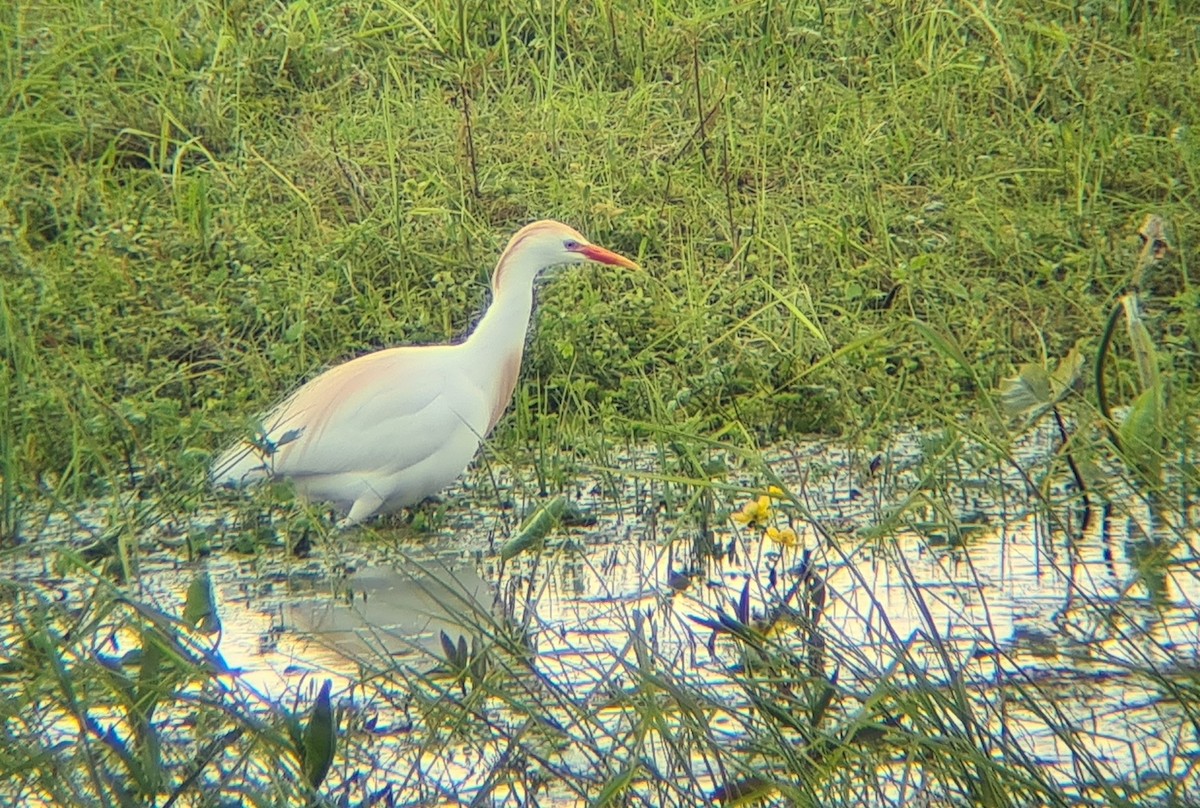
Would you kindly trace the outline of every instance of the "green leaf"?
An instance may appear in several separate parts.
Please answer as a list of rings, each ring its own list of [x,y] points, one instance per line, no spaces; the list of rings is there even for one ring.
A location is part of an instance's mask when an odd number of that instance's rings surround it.
[[[214,594],[209,574],[206,568],[198,571],[189,586],[183,614],[184,621],[201,632],[211,634],[220,631],[220,622],[216,607]]]
[[[1020,366],[1017,376],[1004,379],[1000,382],[999,393],[1002,408],[1009,416],[1020,416],[1032,411],[1050,407],[1063,399],[1074,387],[1080,377],[1084,362],[1083,357],[1077,348],[1073,348],[1056,366],[1052,372],[1039,365],[1027,364]]]
[[[1075,345],[1050,373],[1052,392],[1055,401],[1061,400],[1079,382],[1085,362],[1082,352]]]
[[[914,319],[912,323],[914,328],[926,339],[935,350],[954,363],[958,365],[970,375],[974,376],[973,369],[957,344],[949,337],[945,336],[923,321]]]
[[[1021,415],[1034,409],[1048,405],[1051,400],[1051,387],[1050,374],[1040,365],[1026,364],[1021,366],[1016,376],[1003,379],[1000,384],[999,394],[1002,407],[1007,414],[1014,416]]]
[[[1164,399],[1161,382],[1143,391],[1133,402],[1119,429],[1120,443],[1125,460],[1147,483],[1156,484],[1161,483],[1164,439]]]
[[[326,678],[319,693],[307,726],[304,731],[303,744],[300,751],[303,772],[307,782],[316,790],[325,778],[332,763],[336,747],[336,729],[330,695],[332,681]]]
[[[501,559],[506,561],[532,546],[541,543],[552,528],[559,522],[566,511],[568,503],[565,497],[558,496],[543,505],[527,518],[513,538],[503,545],[500,552]]]
[[[1127,295],[1122,299],[1132,351],[1139,371],[1139,379],[1144,390],[1148,390],[1158,385],[1159,381],[1158,365],[1153,341],[1141,315],[1137,295]]]

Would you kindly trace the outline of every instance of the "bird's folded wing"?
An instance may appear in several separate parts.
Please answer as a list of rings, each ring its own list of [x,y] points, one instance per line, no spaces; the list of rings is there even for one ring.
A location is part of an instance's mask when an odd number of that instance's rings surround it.
[[[414,465],[427,458],[462,431],[481,433],[487,427],[488,411],[482,392],[465,377],[441,350],[398,348],[367,355],[336,367],[305,384],[264,420],[266,438],[259,450],[271,476],[298,478],[313,475],[391,470]]]

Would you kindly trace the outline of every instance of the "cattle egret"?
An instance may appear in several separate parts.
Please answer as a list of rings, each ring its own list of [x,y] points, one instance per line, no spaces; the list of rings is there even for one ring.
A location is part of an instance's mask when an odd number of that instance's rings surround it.
[[[456,480],[508,406],[515,389],[532,308],[534,279],[545,268],[588,261],[636,269],[635,262],[587,241],[579,232],[562,223],[546,220],[527,225],[512,237],[496,265],[491,281],[492,301],[471,335],[456,344],[394,347],[367,354],[333,367],[307,382],[262,418],[262,433],[221,453],[212,466],[212,482],[221,487],[240,487],[269,479],[290,479],[299,495],[313,501],[326,501],[345,514],[338,527],[354,526],[376,513],[385,513],[420,502]]]

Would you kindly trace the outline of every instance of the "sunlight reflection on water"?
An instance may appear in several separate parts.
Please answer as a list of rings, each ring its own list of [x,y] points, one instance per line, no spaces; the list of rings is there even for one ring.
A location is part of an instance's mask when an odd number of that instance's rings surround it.
[[[1002,465],[950,487],[923,486],[921,459],[932,451],[919,436],[902,436],[881,465],[832,443],[812,442],[772,452],[769,467],[796,499],[775,501],[773,519],[799,533],[799,547],[780,550],[757,531],[717,518],[707,540],[693,500],[657,481],[658,459],[638,454],[621,459],[623,489],[611,490],[618,475],[605,474],[576,498],[597,520],[593,526],[568,528],[570,547],[524,554],[503,568],[484,551],[501,516],[450,514],[461,522],[416,545],[380,532],[334,536],[308,560],[218,553],[202,561],[215,584],[221,628],[219,651],[229,667],[229,686],[247,688],[267,700],[291,705],[329,677],[339,702],[366,727],[357,743],[372,781],[429,797],[429,782],[457,795],[477,792],[506,751],[502,736],[440,746],[436,754],[412,742],[408,670],[426,671],[445,656],[441,636],[495,636],[498,618],[519,625],[537,670],[556,697],[595,707],[592,720],[619,725],[626,715],[608,706],[649,663],[728,708],[714,713],[707,731],[722,743],[739,744],[746,694],[732,683],[740,651],[706,627],[721,614],[733,615],[744,591],[753,619],[778,613],[806,549],[826,599],[818,623],[827,658],[837,659],[840,690],[865,699],[887,676],[908,687],[899,670],[917,660],[927,681],[964,690],[995,728],[1066,783],[1129,777],[1194,777],[1192,722],[1169,694],[1130,673],[1153,664],[1164,677],[1193,674],[1200,661],[1200,587],[1194,530],[1153,520],[1146,506],[1126,492],[1111,509],[1095,508],[1086,531],[1072,491],[1050,490],[1048,502],[1031,495],[1026,476],[1049,452],[1028,446],[1024,473]],[[154,556],[141,564],[140,583],[146,602],[177,615],[195,567]],[[593,732],[588,743],[559,752],[561,768],[586,773],[619,732]],[[707,789],[719,784],[699,751],[692,776]],[[752,494],[730,490],[716,507],[736,509]],[[45,558],[31,562],[30,578],[51,581]],[[806,632],[781,633],[804,658]],[[1078,744],[1104,768],[1079,768]],[[1158,559],[1150,535],[1177,549]],[[492,719],[498,728],[523,717],[499,712]],[[708,541],[721,551],[703,558],[693,548]],[[748,470],[742,473],[761,492],[766,482]],[[550,795],[561,805],[578,804],[570,794]]]
[[[1066,779],[1081,777],[1071,746],[1082,742],[1108,769],[1084,775],[1118,777],[1135,773],[1183,776],[1178,750],[1192,748],[1184,715],[1162,694],[1127,677],[1131,665],[1156,664],[1166,670],[1196,666],[1200,644],[1200,593],[1195,558],[1164,567],[1159,590],[1149,592],[1139,551],[1153,522],[1140,503],[1132,512],[1095,512],[1085,533],[1070,507],[1035,507],[1020,476],[999,467],[986,484],[963,485],[955,502],[916,490],[915,446],[895,454],[891,470],[876,479],[858,472],[862,459],[829,444],[808,444],[774,454],[771,466],[803,504],[778,504],[778,517],[793,524],[824,580],[828,599],[819,625],[841,664],[841,688],[865,692],[895,665],[902,645],[934,681],[963,683],[1002,732],[1024,737],[1027,752]],[[403,662],[428,668],[439,649],[438,633],[469,633],[453,617],[466,603],[486,629],[493,590],[519,591],[515,619],[524,620],[542,674],[583,701],[602,702],[623,683],[623,660],[642,641],[664,668],[720,692],[738,658],[728,642],[710,643],[710,631],[695,621],[731,613],[747,582],[755,615],[763,615],[782,597],[800,550],[777,551],[755,531],[720,523],[714,530],[717,545],[731,549],[722,559],[694,568],[691,584],[680,592],[668,585],[690,563],[680,549],[697,530],[694,523],[659,512],[652,485],[641,507],[614,512],[612,492],[579,497],[600,519],[595,527],[569,530],[581,549],[519,558],[501,577],[494,561],[467,552],[426,564],[439,570],[432,597],[407,552],[372,550],[363,572],[351,575],[333,594],[324,579],[276,594],[276,605],[267,611],[230,593],[246,586],[244,574],[221,575],[225,606],[224,655],[254,687],[275,695],[313,677],[331,677],[348,689],[364,671]],[[430,762],[404,763],[400,753],[396,769],[450,779],[459,790],[477,787],[487,767],[452,766],[433,773]],[[838,528],[827,542],[811,526],[813,521]],[[908,503],[901,518],[889,522],[901,502]],[[912,507],[914,491],[928,503]]]

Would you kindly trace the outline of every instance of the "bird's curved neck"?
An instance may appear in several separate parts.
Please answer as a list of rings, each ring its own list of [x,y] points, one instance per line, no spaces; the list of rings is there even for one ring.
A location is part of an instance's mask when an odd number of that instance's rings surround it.
[[[519,354],[524,345],[533,305],[533,292],[532,283],[493,286],[491,302],[466,341],[467,345],[484,359],[491,358],[500,359],[508,356],[515,351]]]
[[[510,249],[501,257],[492,278],[492,298],[489,306],[463,346],[469,356],[475,375],[492,402],[492,410],[487,429],[491,429],[507,407],[516,385],[533,306],[533,284],[535,272],[527,272],[528,268],[520,264]]]

